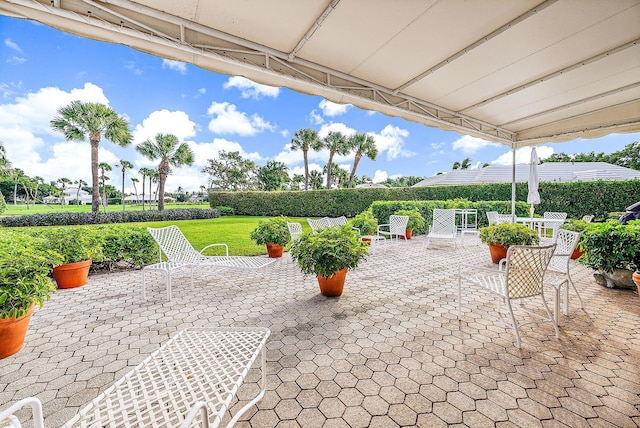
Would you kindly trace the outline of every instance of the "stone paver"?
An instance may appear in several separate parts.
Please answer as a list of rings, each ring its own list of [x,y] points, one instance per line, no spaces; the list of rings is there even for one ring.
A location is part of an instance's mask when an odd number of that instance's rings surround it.
[[[448,244],[425,249],[423,237],[381,248],[357,269],[348,273],[344,296],[329,299],[320,295],[315,278],[302,276],[288,255],[259,272],[229,271],[228,277],[243,286],[243,290],[233,289],[213,275],[197,274],[193,291],[186,276],[175,276],[172,301],[168,302],[162,278],[148,280],[148,300],[142,299],[140,270],[90,276],[87,286],[58,292],[32,318],[24,347],[18,354],[0,361],[0,408],[32,394],[42,399],[46,426],[59,426],[178,331],[187,327],[265,326],[273,332],[267,344],[267,392],[264,398],[239,421],[238,427],[349,427],[442,426],[501,427],[524,426],[551,427],[612,426],[627,427],[640,426],[640,301],[634,291],[609,289],[597,285],[590,270],[571,261],[572,275],[587,307],[579,311],[572,295],[569,316],[561,316],[561,338],[555,339],[551,325],[536,321],[521,327],[523,349],[515,349],[512,331],[489,316],[496,306],[493,298],[474,289],[463,289],[463,317],[457,321],[457,265],[461,262],[491,266],[487,247],[469,241],[456,249]],[[250,398],[256,386],[248,383],[240,390],[232,411]],[[250,371],[247,381],[259,380],[259,370]]]

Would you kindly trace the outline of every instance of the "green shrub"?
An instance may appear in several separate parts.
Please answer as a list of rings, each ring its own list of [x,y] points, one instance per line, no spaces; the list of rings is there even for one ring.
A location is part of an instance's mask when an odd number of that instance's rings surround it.
[[[218,210],[221,216],[231,216],[235,214],[235,212],[233,208],[232,207],[222,206],[216,206],[214,209]]]
[[[368,245],[360,240],[359,234],[348,226],[338,227],[329,227],[321,229],[317,232],[306,231],[299,238],[294,241],[291,247],[290,254],[305,275],[319,275],[328,278],[343,268],[352,269],[358,266],[359,262],[365,259],[368,254]]]
[[[2,193],[0,193],[0,214],[3,214],[6,209],[6,203],[4,197]]]
[[[62,264],[74,263],[91,259],[97,261],[102,261],[104,257],[102,251],[102,244],[95,228],[86,227],[49,227],[32,230],[28,232],[34,236],[42,238],[46,244],[46,248],[56,252],[62,256]]]
[[[419,233],[424,232],[425,224],[426,224],[424,219],[417,208],[412,209],[407,209],[399,210],[394,213],[395,215],[406,216],[410,216],[407,224],[407,229],[411,229]]]
[[[284,246],[289,242],[290,236],[287,225],[287,218],[280,216],[278,217],[273,217],[266,220],[260,220],[257,227],[250,233],[250,238],[255,241],[259,245],[264,245],[268,243],[273,243]]]
[[[35,303],[41,307],[45,301],[49,299],[50,293],[55,291],[55,287],[49,275],[53,267],[62,263],[62,255],[48,249],[44,239],[28,235],[20,232],[8,231],[0,233],[0,318],[16,318],[24,316],[31,305]]]
[[[636,270],[640,269],[640,220],[634,220],[623,226],[617,222],[591,223],[583,232],[581,240],[581,247],[587,252],[577,261],[597,271],[613,272],[617,268]]]
[[[353,218],[349,220],[349,225],[359,229],[361,235],[374,235],[377,231],[378,223],[373,214],[370,208],[357,215]]]
[[[115,266],[119,266],[129,268],[140,268],[148,264],[158,261],[159,253],[159,248],[147,230],[143,227],[119,225],[101,225],[95,226],[97,235],[102,243],[103,258],[102,263],[92,264],[92,270],[106,269],[111,271]]]
[[[486,244],[500,244],[506,247],[513,245],[537,245],[539,242],[539,238],[535,230],[530,229],[528,226],[522,224],[500,223],[495,223],[488,226],[479,228],[479,237],[481,241]]]

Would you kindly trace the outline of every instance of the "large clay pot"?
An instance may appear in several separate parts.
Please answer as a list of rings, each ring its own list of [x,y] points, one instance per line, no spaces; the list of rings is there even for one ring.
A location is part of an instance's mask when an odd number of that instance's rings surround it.
[[[636,285],[639,298],[640,296],[640,271],[634,271],[633,275],[632,276],[633,281]]]
[[[267,243],[266,245],[269,259],[270,258],[278,258],[282,257],[283,253],[284,246],[273,243]]]
[[[632,289],[636,288],[632,276],[634,272],[630,270],[626,269],[621,269],[617,268],[611,273],[601,271],[594,273],[594,278],[598,284],[605,286],[609,288],[621,288]]]
[[[323,277],[320,275],[317,276],[321,294],[328,297],[336,297],[341,295],[343,291],[347,270],[346,268],[340,270],[330,277],[328,278]]]
[[[411,239],[412,235],[412,229],[406,229],[405,234],[406,232],[406,238],[407,240]]]
[[[59,289],[65,289],[78,287],[86,284],[88,275],[92,260],[78,262],[61,265],[53,268],[53,276]]]
[[[575,260],[582,256],[586,251],[584,250],[581,251],[578,247],[576,247],[573,252],[570,258],[573,260]]]
[[[0,359],[7,357],[16,353],[22,348],[30,319],[34,309],[34,305],[31,305],[25,316],[18,318],[0,318]]]
[[[500,260],[506,258],[507,250],[502,244],[492,243],[493,244],[489,244],[489,248],[493,264],[499,264]]]

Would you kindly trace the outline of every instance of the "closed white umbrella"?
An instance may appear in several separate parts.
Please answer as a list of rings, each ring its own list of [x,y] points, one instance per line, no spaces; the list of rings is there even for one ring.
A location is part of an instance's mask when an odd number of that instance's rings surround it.
[[[540,204],[540,196],[538,191],[539,181],[538,173],[537,168],[539,162],[535,148],[532,148],[531,152],[531,156],[529,169],[528,184],[528,192],[527,201],[530,205],[530,217],[533,217],[534,209],[534,204]]]

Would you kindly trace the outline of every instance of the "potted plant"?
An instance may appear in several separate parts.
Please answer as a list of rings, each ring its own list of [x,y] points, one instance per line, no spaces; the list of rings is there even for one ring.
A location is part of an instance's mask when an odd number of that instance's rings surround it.
[[[489,245],[489,247],[493,263],[498,264],[506,255],[507,250],[510,245],[537,245],[539,242],[539,238],[536,232],[523,224],[499,223],[494,223],[488,226],[479,228],[479,237],[482,242]]]
[[[0,238],[0,359],[18,352],[23,344],[30,318],[34,310],[35,304],[41,307],[55,289],[52,281],[49,275],[53,266],[62,262],[62,256],[46,248],[46,243],[41,239],[17,232],[4,232]]]
[[[323,228],[314,233],[308,231],[303,233],[291,246],[291,255],[305,275],[316,275],[319,283],[321,294],[328,297],[338,296],[342,294],[347,271],[356,267],[368,254],[368,246],[359,239],[359,234],[348,226]]]
[[[34,235],[43,238],[46,242],[47,248],[56,252],[62,256],[62,263],[53,267],[53,276],[58,288],[65,289],[78,287],[86,284],[89,270],[93,260],[103,261],[102,245],[95,228],[84,226],[73,227],[67,226],[61,227],[48,227],[34,231]]]
[[[409,217],[406,229],[406,239],[411,239],[412,233],[414,229],[419,230],[423,230],[425,226],[425,221],[423,217],[417,208],[412,209],[407,209],[399,210],[394,213],[396,215],[404,215]]]
[[[625,225],[620,224],[616,221],[611,221],[590,225],[583,233],[581,245],[587,252],[577,261],[597,271],[594,275],[597,282],[608,287],[637,288],[638,284],[634,282],[634,276],[636,281],[640,275],[638,271],[640,267],[640,220],[634,220]]]
[[[376,219],[373,215],[372,209],[370,208],[357,215],[349,221],[349,226],[359,229],[361,235],[364,236],[373,235],[377,232],[378,223]],[[361,238],[366,241],[369,238]]]
[[[277,258],[282,256],[284,247],[289,242],[290,236],[287,225],[287,218],[280,216],[278,217],[273,217],[266,220],[261,220],[256,228],[251,232],[250,237],[253,240],[259,245],[266,245],[269,258]]]
[[[563,229],[580,233],[582,237],[583,232],[591,223],[586,222],[585,220],[573,219],[568,219],[562,226]],[[586,252],[582,247],[580,241],[572,253],[571,258],[572,260],[576,260]]]

